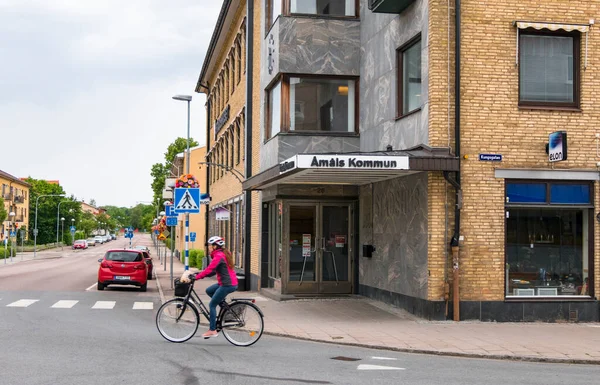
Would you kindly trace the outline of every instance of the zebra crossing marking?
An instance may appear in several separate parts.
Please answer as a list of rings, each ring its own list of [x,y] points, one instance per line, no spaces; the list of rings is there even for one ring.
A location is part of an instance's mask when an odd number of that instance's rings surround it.
[[[80,301],[74,300],[60,300],[50,307],[55,308],[71,308]]]
[[[152,310],[153,308],[153,303],[151,302],[134,302],[133,309],[134,310]]]
[[[16,301],[7,305],[7,307],[27,307],[34,303],[40,301],[36,299],[22,299],[17,301]]]
[[[97,301],[92,308],[93,309],[113,309],[116,303],[116,301]]]

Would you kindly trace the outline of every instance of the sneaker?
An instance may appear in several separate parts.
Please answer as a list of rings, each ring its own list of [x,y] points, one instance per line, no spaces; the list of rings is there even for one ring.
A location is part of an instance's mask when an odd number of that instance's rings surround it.
[[[218,332],[209,330],[201,336],[205,339],[211,338],[218,337]]]

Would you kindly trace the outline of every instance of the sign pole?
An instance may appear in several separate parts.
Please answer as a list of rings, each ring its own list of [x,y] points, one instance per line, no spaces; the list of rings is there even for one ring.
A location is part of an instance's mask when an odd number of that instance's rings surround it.
[[[172,237],[171,240],[171,247],[170,266],[170,276],[171,288],[173,288],[173,266],[174,246],[175,241],[174,243],[176,237]],[[171,226],[171,234],[174,234],[175,229],[174,226]]]

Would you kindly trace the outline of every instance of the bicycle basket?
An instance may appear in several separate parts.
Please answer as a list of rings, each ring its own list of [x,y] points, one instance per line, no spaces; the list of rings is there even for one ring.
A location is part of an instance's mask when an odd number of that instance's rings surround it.
[[[180,282],[180,278],[176,278],[174,281],[174,295],[178,297],[185,297],[188,293],[190,285],[190,283],[188,283]]]

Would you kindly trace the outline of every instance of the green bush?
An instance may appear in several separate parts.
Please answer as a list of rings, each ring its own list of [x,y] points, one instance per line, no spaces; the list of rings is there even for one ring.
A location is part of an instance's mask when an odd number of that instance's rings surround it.
[[[197,265],[197,254],[196,250],[189,250],[189,266],[192,267],[196,267]]]

